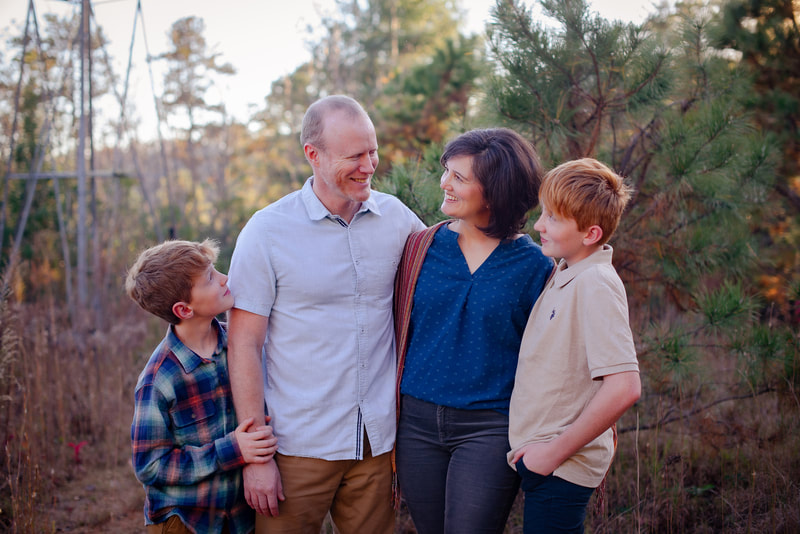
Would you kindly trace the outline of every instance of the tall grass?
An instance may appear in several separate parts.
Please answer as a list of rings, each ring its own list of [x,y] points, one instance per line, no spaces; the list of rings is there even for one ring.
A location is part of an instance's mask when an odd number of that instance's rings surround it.
[[[655,395],[653,387],[648,387],[647,363],[643,361],[645,394],[640,402],[621,419],[618,452],[608,477],[607,514],[587,519],[587,530],[591,532],[625,532],[650,533],[673,532],[700,533],[800,533],[800,405],[795,389],[798,377],[777,372],[766,382],[776,385],[751,391],[738,380],[739,369],[728,367],[726,355],[704,354],[702,374],[706,377],[690,395],[670,391]],[[800,355],[795,344],[790,362],[796,370]]]
[[[800,401],[798,397],[800,354],[796,333],[792,351],[762,368],[757,387],[741,379],[742,367],[731,363],[730,354],[704,353],[691,377],[679,387],[665,387],[659,373],[645,357],[642,362],[644,393],[640,402],[621,419],[618,451],[607,480],[606,503],[597,513],[592,501],[585,527],[590,533],[800,533]],[[74,328],[63,305],[46,295],[35,303],[18,303],[12,291],[0,297],[0,467],[3,475],[0,493],[0,531],[15,533],[54,532],[62,527],[63,517],[52,513],[65,487],[93,473],[129,471],[129,428],[132,412],[132,391],[142,366],[164,332],[164,323],[144,313],[121,294],[105,304],[108,330]],[[102,510],[92,515],[75,505],[70,524],[101,529],[107,518]],[[506,527],[506,534],[521,533],[522,501],[519,497]],[[396,532],[414,533],[413,525],[404,509],[400,512]],[[130,485],[138,486],[130,470]]]
[[[106,330],[72,327],[66,308],[52,298],[31,304],[17,302],[11,290],[0,298],[0,441],[3,445],[0,455],[3,485],[0,494],[0,531],[15,533],[53,532],[60,527],[54,524],[49,513],[57,501],[59,488],[91,471],[106,469],[129,462],[130,452],[129,433],[132,410],[132,391],[142,362],[140,353],[143,343],[152,346],[149,323],[134,308],[123,301],[106,303],[110,327]]]

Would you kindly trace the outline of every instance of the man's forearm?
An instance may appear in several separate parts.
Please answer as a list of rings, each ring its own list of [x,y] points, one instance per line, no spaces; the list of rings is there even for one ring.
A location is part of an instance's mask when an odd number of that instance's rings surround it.
[[[266,333],[268,318],[235,309],[231,311],[229,330],[228,362],[231,386],[236,414],[240,422],[252,416],[259,426],[265,420],[263,375],[261,359],[261,349]]]

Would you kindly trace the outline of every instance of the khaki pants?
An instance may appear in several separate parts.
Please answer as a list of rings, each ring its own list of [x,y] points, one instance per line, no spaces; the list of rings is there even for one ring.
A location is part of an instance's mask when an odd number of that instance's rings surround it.
[[[324,520],[329,511],[338,532],[342,534],[391,534],[394,530],[394,510],[392,504],[392,474],[390,452],[374,458],[367,442],[363,460],[350,460],[332,461],[275,454],[275,458],[280,474],[286,500],[279,503],[279,517],[256,516],[256,534],[319,534]]]
[[[193,534],[193,531],[189,530],[177,515],[172,515],[165,522],[149,525],[147,525],[147,534]],[[221,534],[229,534],[229,530],[226,521]]]

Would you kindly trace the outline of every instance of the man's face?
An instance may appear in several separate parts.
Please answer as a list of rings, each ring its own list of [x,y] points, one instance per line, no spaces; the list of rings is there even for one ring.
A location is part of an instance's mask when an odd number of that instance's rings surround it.
[[[312,163],[314,167],[314,189],[321,201],[332,213],[343,215],[342,210],[359,209],[360,203],[369,199],[371,178],[378,164],[378,145],[374,127],[367,116],[348,117],[346,113],[338,111],[330,114],[326,117],[324,131],[325,149],[315,148]]]

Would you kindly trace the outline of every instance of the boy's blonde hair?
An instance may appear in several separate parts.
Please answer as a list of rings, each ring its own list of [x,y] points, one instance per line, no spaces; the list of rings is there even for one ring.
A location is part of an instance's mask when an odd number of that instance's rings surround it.
[[[145,310],[173,324],[180,324],[180,319],[171,311],[176,302],[191,302],[191,293],[194,279],[205,272],[209,266],[214,264],[218,256],[219,246],[214,240],[206,239],[202,243],[179,240],[171,240],[149,248],[142,252],[127,274],[125,285],[126,293]]]
[[[598,225],[604,233],[598,244],[605,244],[613,234],[617,227],[632,192],[631,188],[624,183],[623,179],[604,164],[592,158],[584,158],[563,163],[546,174],[539,192],[540,201],[546,205],[548,210],[559,216],[575,220],[579,230],[583,231],[594,225]]]

